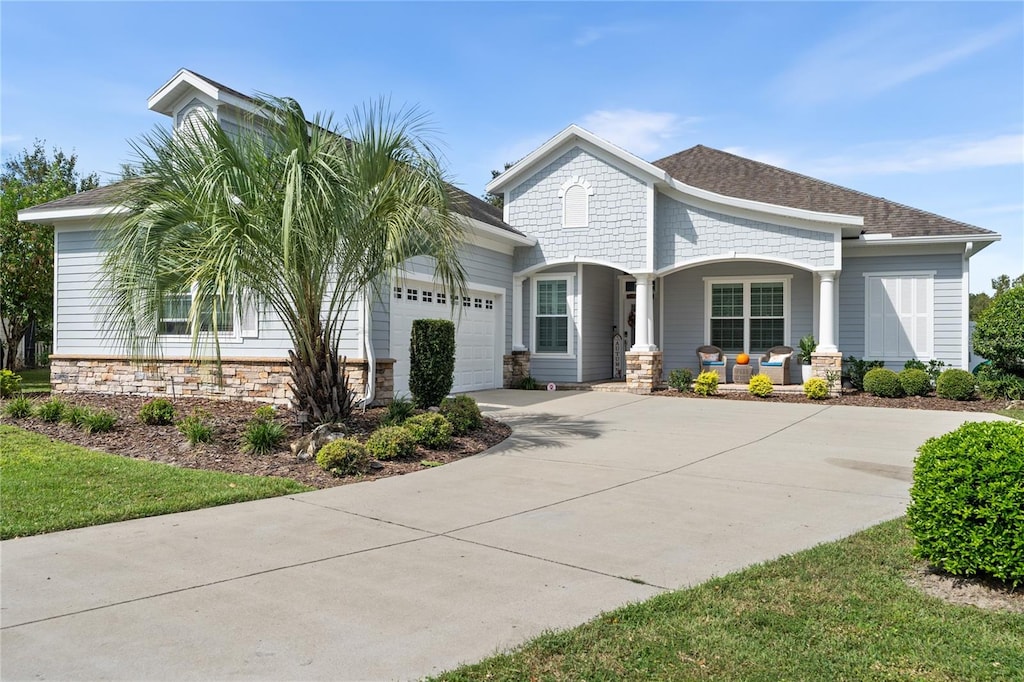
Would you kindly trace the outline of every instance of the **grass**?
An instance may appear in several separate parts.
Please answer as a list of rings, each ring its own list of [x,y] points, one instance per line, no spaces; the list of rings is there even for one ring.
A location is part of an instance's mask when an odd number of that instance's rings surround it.
[[[50,381],[50,367],[41,367],[43,368],[21,370],[17,373],[22,377],[21,391],[25,393],[49,392],[51,388]]]
[[[1024,409],[1008,409],[996,411],[998,414],[1009,417],[1019,420],[1024,421]]]
[[[1017,680],[1024,669],[1024,615],[990,612],[971,607],[953,606],[907,586],[903,577],[913,569],[912,540],[902,520],[895,520],[841,540],[710,581],[697,587],[670,593],[611,612],[573,630],[544,634],[515,651],[441,675],[440,680],[781,680]]]
[[[310,490],[307,486],[287,479],[238,475],[181,468],[93,451],[12,427],[0,425],[0,538],[5,539],[270,497]]]

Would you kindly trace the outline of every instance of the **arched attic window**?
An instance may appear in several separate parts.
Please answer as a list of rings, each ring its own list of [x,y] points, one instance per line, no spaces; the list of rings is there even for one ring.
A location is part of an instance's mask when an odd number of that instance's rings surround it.
[[[198,99],[194,99],[179,111],[176,116],[176,130],[185,132],[192,135],[201,135],[204,131],[204,121],[214,120],[215,116],[213,111]]]
[[[570,228],[581,228],[589,226],[589,197],[594,193],[590,183],[581,177],[575,177],[565,182],[560,189],[559,196],[562,200],[563,218],[563,227]]]

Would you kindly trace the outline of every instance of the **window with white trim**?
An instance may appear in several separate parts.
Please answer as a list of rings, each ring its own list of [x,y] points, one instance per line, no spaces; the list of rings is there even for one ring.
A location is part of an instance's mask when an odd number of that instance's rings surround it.
[[[910,359],[929,359],[933,357],[934,324],[933,302],[934,296],[934,272],[914,272],[910,273],[865,273],[865,358],[900,362]]]
[[[534,317],[535,337],[534,352],[540,354],[558,354],[567,355],[572,353],[572,340],[570,332],[570,297],[572,289],[572,277],[568,276],[549,277],[535,279],[534,290],[535,313]]]
[[[162,335],[181,336],[191,334],[189,315],[194,295],[194,291],[186,293],[167,294],[163,297],[158,328],[158,333]],[[234,335],[236,327],[233,297],[229,296],[225,299],[218,299],[216,303],[208,300],[199,313],[199,332],[211,332],[214,328],[214,308],[216,304],[216,327],[219,335]]]
[[[788,344],[790,317],[789,288],[790,276],[742,279],[705,278],[706,314],[706,342],[721,348],[726,353],[734,354],[742,352],[752,354],[762,353],[775,346]]]

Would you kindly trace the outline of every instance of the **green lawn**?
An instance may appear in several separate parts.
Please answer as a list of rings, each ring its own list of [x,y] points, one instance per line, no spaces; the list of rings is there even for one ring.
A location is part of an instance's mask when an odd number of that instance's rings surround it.
[[[573,630],[543,635],[518,650],[440,676],[444,680],[1020,680],[1024,668],[1024,615],[983,611],[977,608],[950,605],[907,586],[903,580],[914,564],[911,537],[900,519],[841,540],[723,577],[694,588],[668,594],[611,612]]]
[[[22,377],[21,391],[26,393],[45,392],[50,391],[50,367],[44,367],[42,368],[21,370],[17,373]]]
[[[1024,421],[1024,409],[1007,409],[996,412],[1001,415]]]
[[[9,426],[0,425],[0,538],[4,539],[257,499],[311,490],[302,484],[287,479],[226,474],[175,467],[92,451]]]

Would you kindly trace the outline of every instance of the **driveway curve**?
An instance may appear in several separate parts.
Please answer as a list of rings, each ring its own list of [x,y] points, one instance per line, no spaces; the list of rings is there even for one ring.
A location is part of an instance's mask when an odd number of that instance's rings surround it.
[[[610,393],[488,391],[474,394],[486,412],[513,425],[513,436],[485,454],[415,474],[284,497],[0,542],[0,675],[4,679],[408,679],[433,674],[516,645],[548,629],[574,626],[610,609],[849,534],[904,512],[916,448],[927,438],[993,415],[893,409],[662,398]]]

